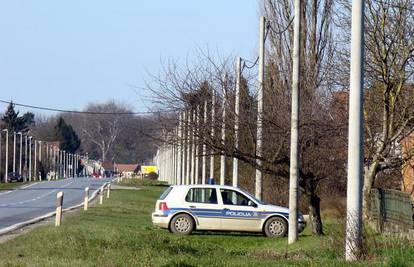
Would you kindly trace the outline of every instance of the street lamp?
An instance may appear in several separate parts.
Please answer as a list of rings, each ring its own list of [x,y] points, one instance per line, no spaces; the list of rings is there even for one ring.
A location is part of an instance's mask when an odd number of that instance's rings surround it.
[[[7,182],[8,166],[8,129],[3,129],[2,131],[6,132],[6,161],[5,170],[5,174],[4,179],[6,184],[8,181]]]

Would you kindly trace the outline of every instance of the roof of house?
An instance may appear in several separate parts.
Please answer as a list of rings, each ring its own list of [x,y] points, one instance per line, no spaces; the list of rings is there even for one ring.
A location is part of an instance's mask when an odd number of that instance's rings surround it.
[[[115,165],[115,169],[119,172],[135,172],[139,166],[139,164],[120,164],[116,163]]]

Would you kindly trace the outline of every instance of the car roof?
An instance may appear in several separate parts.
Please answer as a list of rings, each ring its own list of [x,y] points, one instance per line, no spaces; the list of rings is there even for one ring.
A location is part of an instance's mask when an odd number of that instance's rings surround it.
[[[190,185],[172,185],[172,187],[176,188],[180,188],[184,189],[187,188],[200,187],[217,188],[235,189],[241,190],[240,188],[226,185],[219,185],[213,184],[215,185],[207,184],[192,184]]]

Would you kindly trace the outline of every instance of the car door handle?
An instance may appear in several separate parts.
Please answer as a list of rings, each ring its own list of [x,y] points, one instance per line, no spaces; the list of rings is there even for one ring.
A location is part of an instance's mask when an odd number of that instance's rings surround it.
[[[224,208],[223,211],[229,211],[229,209],[228,208]]]
[[[191,208],[196,208],[196,206],[188,206]]]

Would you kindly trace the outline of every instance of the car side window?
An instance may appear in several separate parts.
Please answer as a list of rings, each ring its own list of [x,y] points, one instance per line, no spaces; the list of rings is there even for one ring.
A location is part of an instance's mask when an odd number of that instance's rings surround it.
[[[220,192],[221,192],[222,200],[224,205],[232,205],[245,206],[249,206],[249,201],[252,201],[244,195],[236,191],[227,189],[221,189]]]
[[[185,199],[186,201],[187,202],[202,203],[209,204],[217,204],[217,198],[216,189],[214,188],[191,188],[188,192]]]

